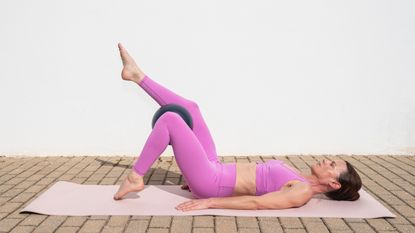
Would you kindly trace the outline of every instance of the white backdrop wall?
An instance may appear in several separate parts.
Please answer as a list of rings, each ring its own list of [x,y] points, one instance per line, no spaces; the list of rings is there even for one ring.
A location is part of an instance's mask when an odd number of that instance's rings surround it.
[[[216,144],[219,155],[361,154],[415,154],[415,1],[349,1],[263,1],[198,1],[192,0],[162,1],[51,1],[10,1],[0,1],[0,155],[32,156],[63,155],[138,155],[151,129],[151,117],[159,106],[136,84],[120,79],[121,65],[116,42],[123,43],[146,74],[158,82],[183,96],[198,102]],[[173,153],[170,147],[164,155]]]

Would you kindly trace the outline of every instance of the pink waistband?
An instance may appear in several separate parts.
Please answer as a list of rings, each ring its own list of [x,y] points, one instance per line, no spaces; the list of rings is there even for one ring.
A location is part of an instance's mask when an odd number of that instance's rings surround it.
[[[230,187],[234,188],[236,184],[236,163],[223,163],[225,164],[221,164],[221,175],[219,185],[222,187]]]

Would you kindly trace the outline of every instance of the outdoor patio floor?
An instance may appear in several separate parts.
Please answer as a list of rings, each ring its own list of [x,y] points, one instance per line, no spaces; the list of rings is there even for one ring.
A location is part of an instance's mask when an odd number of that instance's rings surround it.
[[[397,216],[396,218],[362,219],[323,218],[251,217],[196,216],[192,217],[152,216],[87,216],[83,217],[61,216],[53,216],[34,214],[19,214],[20,210],[56,182],[62,180],[85,184],[120,184],[131,170],[135,157],[119,156],[106,157],[102,156],[18,157],[0,157],[0,232],[38,232],[42,233],[53,232],[108,232],[112,233],[121,232],[165,233],[169,232],[186,233],[192,232],[196,233],[221,232],[225,233],[240,232],[252,233],[259,232],[407,232],[415,232],[415,156],[392,156],[388,155],[378,156],[370,155],[348,156],[344,155],[330,156],[311,156],[307,155],[299,156],[291,156],[233,156],[221,157],[222,161],[252,162],[273,159],[281,159],[303,171],[309,171],[309,166],[317,160],[324,158],[332,159],[337,158],[349,161],[356,167],[363,181],[363,188],[383,204]],[[145,177],[146,184],[179,184],[183,181],[173,157],[163,157],[154,164],[152,169]]]

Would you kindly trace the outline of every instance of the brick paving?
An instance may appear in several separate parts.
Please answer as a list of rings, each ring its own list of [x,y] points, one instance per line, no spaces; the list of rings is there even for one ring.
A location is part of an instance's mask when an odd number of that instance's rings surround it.
[[[0,232],[38,232],[42,233],[53,232],[124,232],[163,233],[171,232],[184,233],[221,233],[244,232],[248,233],[263,232],[364,232],[415,232],[415,159],[414,155],[402,156],[392,156],[388,155],[380,156],[366,155],[352,156],[341,155],[331,156],[311,156],[307,155],[301,156],[234,156],[220,157],[223,162],[248,162],[265,161],[271,159],[281,159],[302,171],[309,172],[309,166],[319,159],[326,158],[331,159],[335,158],[349,161],[356,167],[363,181],[364,188],[379,201],[395,214],[398,218],[361,219],[323,218],[254,217],[212,216],[85,216],[78,217],[70,216],[52,216],[33,214],[19,214],[20,210],[58,180],[63,180],[86,184],[120,184],[130,171],[135,158],[122,156],[106,157],[94,157],[90,156],[78,157],[0,157]],[[183,182],[177,165],[172,157],[162,157],[153,165],[151,170],[145,177],[146,184],[154,184],[177,185]]]

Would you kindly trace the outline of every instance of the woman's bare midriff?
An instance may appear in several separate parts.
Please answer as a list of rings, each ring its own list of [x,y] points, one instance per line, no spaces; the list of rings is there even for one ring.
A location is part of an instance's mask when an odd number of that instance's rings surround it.
[[[256,195],[256,163],[236,163],[236,184],[233,192],[233,196],[250,195]],[[295,180],[291,180],[284,184],[281,190],[288,188],[290,188],[293,184],[301,182],[302,181]],[[298,174],[301,174],[301,172],[295,168],[286,164],[283,164],[294,171],[298,172]]]
[[[233,196],[250,195],[256,195],[256,163],[236,163],[236,184],[233,192]]]

